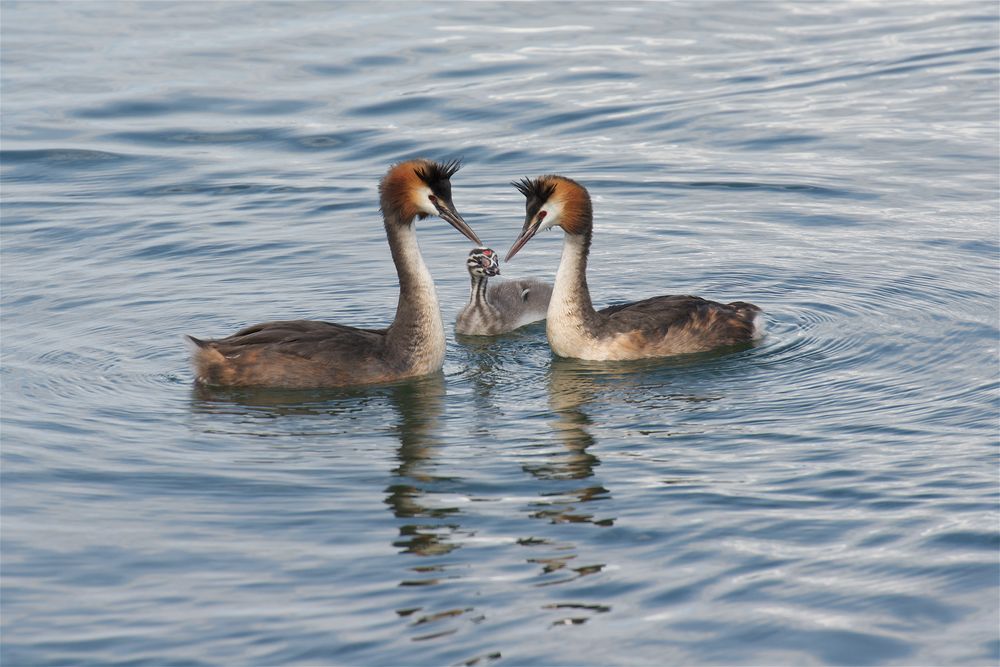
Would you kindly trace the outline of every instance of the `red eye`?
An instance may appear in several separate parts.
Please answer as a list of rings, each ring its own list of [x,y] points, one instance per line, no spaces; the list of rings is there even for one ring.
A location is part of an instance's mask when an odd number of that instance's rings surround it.
[[[431,203],[436,204],[437,202],[437,197],[433,195],[429,195],[428,198],[429,199]]]
[[[540,223],[546,217],[547,213],[547,212],[543,210],[539,212],[537,217]]]

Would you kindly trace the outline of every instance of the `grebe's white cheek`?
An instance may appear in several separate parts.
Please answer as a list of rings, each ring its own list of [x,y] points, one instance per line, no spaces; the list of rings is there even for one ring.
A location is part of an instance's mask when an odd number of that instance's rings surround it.
[[[540,212],[544,212],[545,215],[540,226],[539,231],[544,231],[560,224],[560,219],[563,208],[561,202],[548,202],[541,208]]]
[[[438,211],[437,208],[431,200],[433,193],[429,187],[424,186],[418,189],[415,194],[415,203],[418,211],[427,215],[437,215]]]

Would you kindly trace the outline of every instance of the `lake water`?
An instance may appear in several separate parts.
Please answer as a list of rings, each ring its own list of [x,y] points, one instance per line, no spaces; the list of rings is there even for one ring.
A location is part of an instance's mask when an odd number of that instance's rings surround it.
[[[998,10],[996,2],[906,3],[234,3],[3,3],[2,344],[2,660],[4,665],[313,665],[996,664],[1000,658],[998,482]],[[340,392],[198,391],[181,334],[213,337],[268,319],[311,318],[382,327],[392,318],[398,290],[378,211],[377,181],[392,162],[415,156],[466,160],[453,180],[455,204],[488,245],[505,252],[523,222],[523,199],[510,180],[557,172],[584,182],[594,196],[596,224],[589,283],[597,306],[671,292],[754,302],[766,309],[770,334],[759,346],[735,352],[620,365],[553,359],[541,324],[498,339],[455,339],[450,327],[468,292],[465,239],[438,219],[417,228],[450,331],[443,374],[400,385]],[[561,235],[552,231],[529,244],[503,273],[554,277]]]

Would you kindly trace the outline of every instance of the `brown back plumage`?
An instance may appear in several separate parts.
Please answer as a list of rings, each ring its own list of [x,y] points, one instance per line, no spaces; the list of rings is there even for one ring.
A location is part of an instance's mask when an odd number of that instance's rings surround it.
[[[654,297],[640,301],[608,307],[596,312],[605,317],[600,327],[605,336],[617,336],[630,333],[631,345],[662,351],[666,354],[672,354],[702,351],[745,343],[753,338],[755,331],[754,321],[761,310],[751,304],[740,302],[724,304],[694,296],[671,295]]]
[[[387,381],[395,368],[380,361],[386,337],[386,329],[361,329],[320,321],[295,320],[269,322],[248,327],[226,338],[207,341],[188,336],[188,340],[193,344],[193,359],[197,381],[201,384],[235,386],[276,386],[310,388],[351,385]]]

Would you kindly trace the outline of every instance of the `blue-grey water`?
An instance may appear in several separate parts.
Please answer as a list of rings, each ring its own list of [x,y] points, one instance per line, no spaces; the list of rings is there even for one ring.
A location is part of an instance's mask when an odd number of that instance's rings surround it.
[[[782,664],[995,665],[1000,659],[998,599],[998,8],[996,3],[738,2],[650,4],[4,2],[2,9],[2,659],[3,665],[660,665]],[[449,325],[467,297],[466,240],[439,219],[421,221],[417,231],[450,328],[444,373],[401,385],[339,392],[196,391],[181,334],[221,337],[255,321],[302,317],[381,327],[391,320],[398,290],[378,212],[377,181],[391,163],[412,156],[466,160],[453,182],[456,205],[488,245],[505,252],[523,221],[523,200],[508,181],[546,173],[566,174],[590,187],[597,216],[589,282],[597,306],[670,292],[755,302],[767,310],[770,333],[760,345],[732,353],[628,364],[583,363],[552,358],[541,324],[498,339],[454,339]],[[561,235],[550,231],[527,246],[503,273],[554,277]]]

